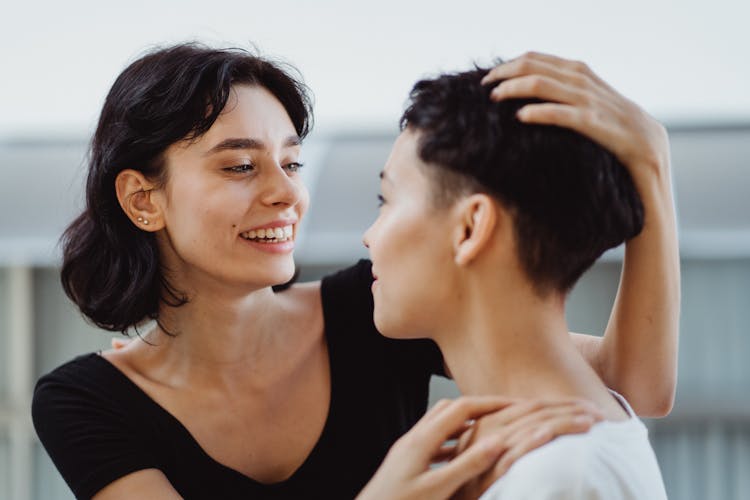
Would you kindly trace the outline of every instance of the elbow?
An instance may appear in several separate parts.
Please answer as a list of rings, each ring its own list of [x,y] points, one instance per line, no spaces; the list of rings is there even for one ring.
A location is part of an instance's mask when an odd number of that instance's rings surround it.
[[[673,408],[675,399],[674,394],[674,390],[668,394],[666,394],[662,397],[654,399],[647,408],[644,408],[645,412],[639,413],[642,416],[650,418],[662,418],[668,416],[671,412]]]
[[[675,400],[675,383],[667,381],[665,383],[653,385],[646,391],[643,390],[643,386],[633,393],[633,397],[629,401],[636,414],[642,417],[651,418],[660,418],[668,416],[671,412],[674,406]]]

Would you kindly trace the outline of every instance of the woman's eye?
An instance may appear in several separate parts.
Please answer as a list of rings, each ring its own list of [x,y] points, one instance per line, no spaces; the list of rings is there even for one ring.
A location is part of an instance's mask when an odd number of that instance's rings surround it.
[[[291,173],[298,172],[304,165],[304,164],[297,162],[292,162],[290,163],[285,165],[284,168],[289,172],[293,172]]]
[[[382,207],[385,203],[386,201],[384,197],[380,194],[378,194],[377,197],[378,203],[378,207]]]
[[[255,167],[253,165],[249,163],[245,163],[245,164],[238,165],[231,167],[224,168],[223,170],[234,173],[244,173],[252,171]]]

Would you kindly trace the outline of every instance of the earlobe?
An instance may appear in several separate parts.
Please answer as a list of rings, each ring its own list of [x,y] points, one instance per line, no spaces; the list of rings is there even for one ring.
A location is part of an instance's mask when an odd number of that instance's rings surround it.
[[[497,208],[491,197],[485,194],[474,194],[462,201],[458,207],[459,213],[458,221],[460,225],[457,231],[457,237],[455,241],[455,263],[460,266],[467,266],[491,244],[497,221]]]
[[[119,173],[115,181],[116,192],[119,204],[130,220],[140,229],[151,232],[161,229],[163,225],[161,209],[152,197],[155,187],[154,183],[148,180],[141,172],[131,169],[125,169]]]

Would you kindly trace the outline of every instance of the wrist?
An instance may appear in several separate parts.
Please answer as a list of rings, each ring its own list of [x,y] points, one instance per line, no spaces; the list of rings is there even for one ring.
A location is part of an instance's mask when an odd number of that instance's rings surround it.
[[[668,185],[671,180],[671,167],[669,137],[665,127],[649,117],[645,124],[639,127],[641,134],[641,141],[633,141],[631,152],[624,161],[636,184],[647,184]]]
[[[653,178],[646,182],[636,183],[636,188],[643,204],[644,216],[643,228],[639,235],[628,242],[643,241],[643,236],[648,234],[647,240],[653,242],[663,241],[667,239],[676,238],[676,211],[673,196],[671,183],[669,179],[659,179]],[[626,248],[633,246],[626,243]]]
[[[640,197],[644,205],[647,210],[653,206],[657,208],[661,206],[670,207],[673,205],[672,180],[668,161],[655,160],[648,163],[644,162],[629,169],[634,183]],[[631,173],[637,173],[635,176]]]

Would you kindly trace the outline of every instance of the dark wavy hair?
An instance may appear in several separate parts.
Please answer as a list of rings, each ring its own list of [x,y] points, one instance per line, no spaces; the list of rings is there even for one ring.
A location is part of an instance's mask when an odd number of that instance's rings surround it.
[[[214,49],[195,43],[186,43],[151,51],[128,66],[117,78],[107,96],[90,146],[85,209],[65,231],[61,239],[63,254],[61,280],[65,292],[87,318],[101,328],[126,334],[128,329],[148,319],[157,319],[160,303],[176,306],[184,304],[188,299],[170,284],[164,275],[154,234],[140,230],[130,221],[118,203],[114,180],[123,169],[134,168],[161,185],[166,181],[164,151],[178,141],[196,139],[209,130],[224,108],[233,85],[248,84],[265,87],[283,104],[301,140],[307,135],[312,125],[312,106],[308,90],[299,77],[290,76],[290,68],[239,49]]]
[[[520,107],[538,100],[520,99],[493,102],[489,93],[495,85],[483,86],[480,82],[489,70],[478,67],[469,71],[443,75],[417,82],[411,91],[408,106],[401,119],[401,129],[409,128],[418,131],[418,155],[428,166],[428,175],[433,181],[436,204],[453,201],[459,193],[484,192],[497,198],[512,214],[520,263],[540,294],[554,290],[566,293],[603,252],[638,234],[642,230],[644,216],[642,203],[628,171],[610,152],[577,132],[559,127],[525,124],[515,117]]]

